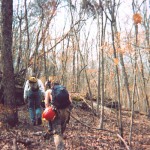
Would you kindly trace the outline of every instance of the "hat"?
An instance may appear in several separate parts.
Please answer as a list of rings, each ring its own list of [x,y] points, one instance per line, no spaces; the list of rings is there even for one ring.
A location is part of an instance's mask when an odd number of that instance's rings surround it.
[[[30,77],[29,80],[30,83],[36,83],[37,82],[37,78],[35,77]]]

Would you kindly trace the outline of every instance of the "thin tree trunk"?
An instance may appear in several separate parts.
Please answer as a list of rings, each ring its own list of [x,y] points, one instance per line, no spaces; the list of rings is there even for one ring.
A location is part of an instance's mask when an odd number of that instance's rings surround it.
[[[46,77],[46,81],[48,77],[47,73],[47,69],[46,56],[45,43],[45,35],[43,35],[43,44],[42,48],[43,46],[42,50],[44,53],[44,73]],[[41,65],[41,64],[40,63],[40,65]]]
[[[29,30],[28,21],[28,17],[27,4],[26,0],[24,1],[25,9],[25,22],[26,26],[27,38],[27,46],[25,55],[26,61],[25,65],[26,69],[28,68],[29,60],[29,54],[30,56],[29,52],[30,46],[30,41]]]
[[[118,64],[116,64],[115,67],[116,74],[117,84],[117,91],[118,107],[118,114],[119,112],[118,116],[119,130],[119,132],[120,136],[123,137],[123,133],[122,118],[121,106],[120,93],[120,86],[119,71]],[[114,59],[118,59],[117,56],[116,48],[115,43],[115,37],[117,33],[115,32],[117,28],[116,25],[115,10],[116,4],[115,0],[113,0],[113,5],[111,4],[112,7],[111,20],[112,18],[111,23],[111,27],[112,39],[114,54],[113,52],[114,56]]]
[[[39,29],[37,33],[36,39],[36,43],[34,56],[34,60],[33,71],[37,73],[38,70],[36,69],[38,69],[37,66],[38,52],[38,49],[40,44],[39,39],[40,32],[42,31],[42,24],[44,17],[42,12],[42,14],[40,24]],[[42,11],[43,13],[43,8]]]
[[[76,52],[74,48],[73,50],[73,71],[72,69],[73,73],[73,92],[75,92],[75,86],[76,82],[75,73],[75,61],[76,59],[75,54]],[[73,48],[74,46],[74,39],[73,41]]]
[[[97,112],[99,112],[100,100],[101,94],[100,96],[101,89],[100,91],[101,87],[100,89],[101,85],[101,81],[100,83],[101,79],[100,81],[101,75],[100,77],[101,73],[101,63],[100,50],[101,46],[99,45],[101,45],[100,41],[101,41],[100,37],[101,39],[100,34],[100,26],[99,15],[96,9],[97,8],[95,8],[97,19],[97,43],[98,47],[97,45],[98,60],[98,84],[97,99]],[[102,125],[102,121],[100,121],[100,128]],[[102,106],[101,107],[102,109]],[[102,119],[102,116],[101,117]]]
[[[100,124],[100,128],[103,128],[104,112],[104,98],[105,100],[104,90],[105,86],[104,88],[105,81],[104,83],[105,80],[104,75],[105,68],[104,70],[104,44],[105,36],[105,32],[107,20],[107,18],[104,25],[104,16],[103,18],[104,12],[102,11],[101,15],[102,19],[100,20],[102,20],[102,24],[101,27],[102,25],[101,30],[101,84],[102,82],[101,89],[101,113]]]
[[[18,56],[17,63],[16,68],[17,66],[17,72],[19,72],[20,66],[22,55],[22,21],[23,17],[22,14],[22,10],[21,12],[21,16],[20,18],[19,13],[18,15],[19,23],[19,45]],[[18,12],[17,10],[17,14]]]
[[[143,68],[144,69],[143,65],[142,58],[140,51],[139,49],[139,53],[141,64],[141,72],[142,78],[144,89],[145,99],[147,107],[146,113],[147,111],[148,118],[150,118],[150,106],[147,93],[146,90],[146,84],[145,79],[144,72]]]
[[[136,74],[137,68],[137,51],[135,47],[135,55],[134,70],[134,83],[133,87],[132,102],[131,117],[130,130],[129,139],[129,143],[131,147],[132,137],[132,133],[133,123],[134,119],[133,121],[134,113],[134,101],[135,97],[134,99],[135,95],[136,83],[136,78],[137,78]],[[138,40],[138,26],[136,23],[135,28],[136,42],[135,42],[137,46]]]
[[[119,53],[121,66],[122,66],[122,70],[124,78],[125,85],[127,93],[128,99],[128,106],[127,104],[128,108],[131,108],[131,99],[129,87],[129,84],[127,75],[124,63],[123,56],[121,53]]]
[[[86,69],[84,70],[85,72],[85,76],[87,83],[89,94],[90,102],[91,100],[92,109],[95,109],[93,107],[92,94],[92,93],[89,80],[88,77]],[[82,63],[83,63],[83,66],[86,66],[85,63],[83,56],[80,49],[79,45],[78,46],[79,49],[78,49]],[[79,43],[78,36],[77,38],[77,34],[78,33],[74,32],[75,33],[75,37],[78,44]]]

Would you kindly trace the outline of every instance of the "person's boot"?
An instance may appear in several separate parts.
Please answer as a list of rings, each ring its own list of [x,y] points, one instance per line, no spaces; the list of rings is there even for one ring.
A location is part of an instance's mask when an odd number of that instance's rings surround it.
[[[65,148],[63,140],[62,135],[56,134],[54,136],[54,142],[57,150],[65,150]]]
[[[42,120],[43,119],[39,118],[37,120],[37,125],[41,125],[42,124]]]
[[[51,130],[49,130],[43,134],[44,139],[47,140],[51,138],[53,134],[53,131]]]
[[[51,132],[53,130],[52,123],[50,120],[48,123],[48,131]]]

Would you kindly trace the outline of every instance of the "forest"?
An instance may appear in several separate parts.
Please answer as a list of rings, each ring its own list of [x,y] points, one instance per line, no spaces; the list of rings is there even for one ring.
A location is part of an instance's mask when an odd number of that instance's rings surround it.
[[[150,0],[45,0],[0,0],[0,62],[0,149],[5,150],[16,150],[21,149],[28,150],[37,149],[41,150],[56,149],[52,141],[45,141],[39,134],[47,129],[45,120],[41,126],[32,127],[29,122],[27,107],[24,102],[23,95],[24,84],[34,71],[44,84],[49,76],[57,77],[70,93],[73,101],[73,108],[70,121],[66,129],[64,141],[66,149],[71,150],[115,150],[119,150],[123,149],[132,150],[150,150]]]

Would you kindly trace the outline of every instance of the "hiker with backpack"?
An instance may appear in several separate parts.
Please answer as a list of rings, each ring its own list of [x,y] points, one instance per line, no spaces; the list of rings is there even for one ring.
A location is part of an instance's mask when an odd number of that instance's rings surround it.
[[[71,102],[72,104],[71,98],[68,92],[64,86],[59,84],[59,81],[52,81],[51,84],[52,85],[51,89],[48,89],[45,94],[45,105],[46,109],[49,108],[51,108],[49,112],[56,114],[51,121],[50,119],[49,122],[49,126],[48,133],[45,135],[54,135],[54,140],[56,147],[56,149],[63,149],[64,146],[63,141],[63,134],[66,128],[66,124],[69,123],[71,107]],[[51,115],[53,114],[49,114],[49,116]],[[53,111],[51,110],[52,108],[53,110]]]
[[[31,124],[35,126],[36,125],[41,125],[42,123],[42,118],[41,120],[42,115],[41,106],[41,101],[44,96],[45,98],[45,91],[44,86],[41,80],[37,78],[36,79],[36,75],[34,72],[30,78],[26,81],[24,89],[24,102],[27,103],[28,103],[30,119],[31,119]]]
[[[51,84],[52,78],[53,77],[49,76],[47,81],[45,83],[45,88],[46,90],[51,89]]]

